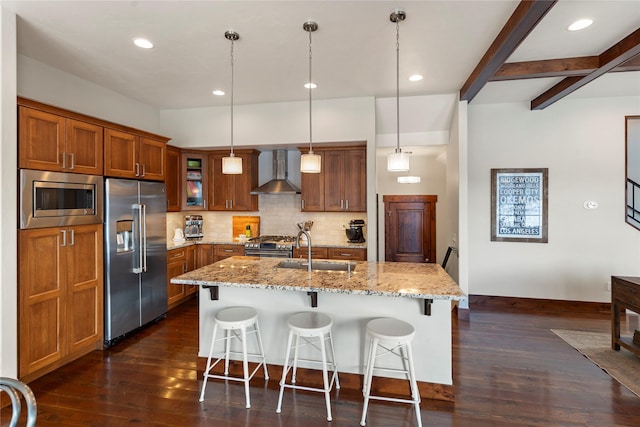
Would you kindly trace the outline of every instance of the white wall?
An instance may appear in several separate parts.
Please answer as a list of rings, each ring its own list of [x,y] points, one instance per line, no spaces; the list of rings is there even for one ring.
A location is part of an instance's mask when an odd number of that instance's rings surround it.
[[[606,285],[612,275],[640,276],[640,233],[624,222],[624,135],[625,115],[640,114],[640,97],[619,97],[592,99],[564,99],[542,111],[530,111],[528,103],[514,104],[468,105],[468,160],[469,293],[476,294],[604,302],[611,299]],[[549,168],[548,243],[491,242],[490,237],[490,168]],[[587,210],[582,206],[586,200],[598,201],[599,209]]]
[[[0,189],[0,229],[2,237],[2,245],[0,245],[0,376],[17,378],[18,367],[17,354],[17,254],[17,235],[16,231],[17,217],[16,207],[17,193],[17,122],[15,101],[16,97],[16,15],[0,6],[0,138]]]
[[[118,93],[72,75],[25,56],[18,54],[18,94],[23,97],[105,120],[154,133],[160,133],[159,112],[154,108]]]

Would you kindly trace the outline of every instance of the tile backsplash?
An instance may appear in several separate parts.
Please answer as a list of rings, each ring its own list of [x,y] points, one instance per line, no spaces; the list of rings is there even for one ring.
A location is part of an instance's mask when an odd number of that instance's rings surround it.
[[[300,194],[282,194],[278,195],[267,194],[258,196],[260,209],[258,212],[214,212],[210,211],[171,213],[167,213],[167,242],[172,242],[175,228],[182,228],[184,224],[184,215],[189,213],[202,214],[204,222],[204,240],[222,242],[233,242],[232,229],[232,216],[253,215],[260,215],[260,234],[289,235],[295,235],[298,230],[296,223],[306,221],[313,221],[314,225],[311,230],[312,242],[316,244],[341,244],[347,241],[344,228],[349,226],[349,221],[353,219],[362,219],[366,221],[366,213],[362,212],[351,213],[317,212],[300,212],[301,198]],[[364,231],[366,236],[367,227],[365,226]]]

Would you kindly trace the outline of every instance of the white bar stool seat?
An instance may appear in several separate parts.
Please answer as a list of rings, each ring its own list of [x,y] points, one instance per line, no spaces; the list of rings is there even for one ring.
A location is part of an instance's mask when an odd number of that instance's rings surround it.
[[[214,325],[206,368],[204,372],[204,380],[199,400],[200,402],[204,401],[205,390],[208,378],[239,381],[244,383],[245,389],[246,408],[250,408],[249,382],[261,366],[263,367],[265,379],[269,379],[259,327],[258,318],[256,310],[250,307],[229,307],[218,311],[214,317]],[[242,355],[243,371],[243,377],[229,377],[229,358],[231,354]],[[255,335],[259,353],[247,353],[247,335]],[[225,341],[223,354],[212,363],[214,355],[214,348],[217,341]],[[223,375],[211,373],[212,369],[223,359],[225,362]],[[248,357],[257,359],[258,364],[249,375],[248,368]],[[241,341],[242,351],[231,351],[231,343],[234,339]],[[218,328],[224,331],[223,337],[216,339]]]
[[[333,321],[328,315],[316,312],[304,312],[290,316],[288,320],[289,334],[287,348],[280,387],[279,397],[276,412],[281,412],[284,389],[289,388],[310,391],[323,392],[325,396],[328,422],[332,420],[330,401],[330,393],[335,382],[336,389],[340,388],[334,348],[331,331]],[[323,383],[323,388],[318,388],[296,385],[296,372],[299,361],[310,363],[318,363],[322,365]],[[321,360],[300,359],[298,355],[299,349],[309,345],[320,351]],[[333,372],[330,382],[328,378],[328,364],[330,364]],[[331,354],[331,362],[328,362],[328,352],[326,341],[328,341]],[[290,369],[292,373],[291,382],[287,384],[286,379]],[[290,357],[292,348],[294,352],[293,360],[290,364]],[[295,343],[292,347],[294,335]],[[305,342],[300,343],[300,338]]]
[[[413,404],[415,408],[418,426],[422,427],[420,408],[419,404],[421,400],[417,384],[412,353],[411,343],[415,335],[415,329],[411,324],[394,318],[378,318],[368,322],[366,330],[369,343],[369,351],[365,367],[363,388],[364,404],[360,425],[365,427],[368,406],[370,399]],[[405,374],[410,384],[411,398],[407,399],[370,395],[373,370],[401,373]],[[402,369],[388,367],[376,366],[376,358],[390,354],[397,357],[402,361]],[[381,351],[377,352],[380,346]]]

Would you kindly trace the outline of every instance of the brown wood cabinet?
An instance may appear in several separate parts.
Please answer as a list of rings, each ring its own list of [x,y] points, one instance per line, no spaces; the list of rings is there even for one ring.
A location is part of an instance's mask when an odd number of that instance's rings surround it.
[[[235,245],[219,244],[215,244],[214,247],[214,262],[234,256],[244,256],[244,245]]]
[[[327,247],[316,247],[312,245],[311,251],[312,253],[312,259],[328,259],[328,254]],[[308,255],[308,250],[306,247],[296,248],[294,246],[293,253],[293,258],[306,258]]]
[[[167,212],[179,212],[181,209],[181,184],[182,169],[181,152],[179,148],[167,145],[166,148],[166,171],[165,182],[167,205]]]
[[[312,246],[312,259],[335,259],[363,261],[367,261],[367,254],[366,249],[362,248],[329,247],[317,246]],[[307,250],[306,246],[301,248],[294,248],[293,253],[294,258],[307,258]]]
[[[325,189],[325,181],[323,173],[325,163],[326,163],[324,154],[321,150],[314,153],[321,156],[321,173],[301,173],[301,210],[314,212],[319,211],[324,211]]]
[[[181,155],[181,198],[182,210],[191,211],[206,210],[208,201],[208,155],[204,152],[183,151]]]
[[[19,122],[19,167],[23,168],[99,175],[103,175],[103,128],[97,125],[64,117],[57,114],[23,106],[19,106],[18,110]]]
[[[351,260],[360,261],[367,261],[367,254],[366,249],[362,248],[339,248],[329,247],[328,250],[328,258],[331,259]]]
[[[258,211],[258,196],[250,194],[251,190],[258,186],[258,159],[259,151],[255,150],[241,150],[234,150],[235,156],[242,158],[243,168],[243,173],[238,175],[226,175],[222,173],[222,158],[228,156],[229,152],[218,152],[214,153],[209,156],[209,195],[210,203],[209,210],[246,211]]]
[[[19,376],[23,381],[28,382],[93,350],[102,348],[103,342],[103,235],[101,223],[69,227],[59,227],[23,230],[19,232]]]
[[[108,176],[149,180],[156,180],[165,181],[165,160],[166,141],[156,140],[115,129],[105,128],[104,133],[104,149],[105,169],[104,174]]]
[[[197,244],[197,253],[196,257],[197,261],[196,264],[196,268],[200,268],[213,263],[214,261],[214,244]]]
[[[323,147],[315,148],[314,152],[322,155],[322,166],[320,174],[302,174],[301,181],[301,211],[356,212],[366,212],[366,146],[342,146],[340,147]],[[303,147],[300,151],[305,152]]]
[[[196,246],[192,245],[167,251],[167,280],[168,302],[168,309],[171,309],[184,302],[186,299],[197,291],[197,287],[192,285],[187,285],[171,284],[170,279],[195,269],[196,265]]]

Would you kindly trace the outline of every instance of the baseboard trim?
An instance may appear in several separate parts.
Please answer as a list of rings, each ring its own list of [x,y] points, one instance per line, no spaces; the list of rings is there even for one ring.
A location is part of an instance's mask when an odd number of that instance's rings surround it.
[[[611,313],[611,304],[607,303],[544,299],[513,297],[478,295],[469,295],[469,306],[471,310],[494,310],[532,312],[547,312],[552,313],[561,312],[584,313]]]
[[[372,383],[372,394],[383,394],[390,397],[407,397],[410,393],[407,380],[381,377],[375,377]],[[418,381],[418,387],[422,398],[453,402],[455,397],[454,386]],[[321,370],[298,368],[296,376],[297,383],[312,387],[322,387],[322,381]],[[363,375],[339,372],[341,391],[346,390],[353,392],[362,393],[363,381]],[[276,387],[282,375],[283,366],[268,364],[267,366],[271,383]],[[230,361],[229,370],[232,376],[242,376],[242,363],[238,361]],[[206,358],[198,356],[197,365],[197,376],[201,379],[206,366]],[[264,373],[262,368],[256,372],[255,377],[264,379]],[[220,374],[223,370],[222,363],[213,370]],[[256,364],[249,362],[249,373],[255,368]]]

